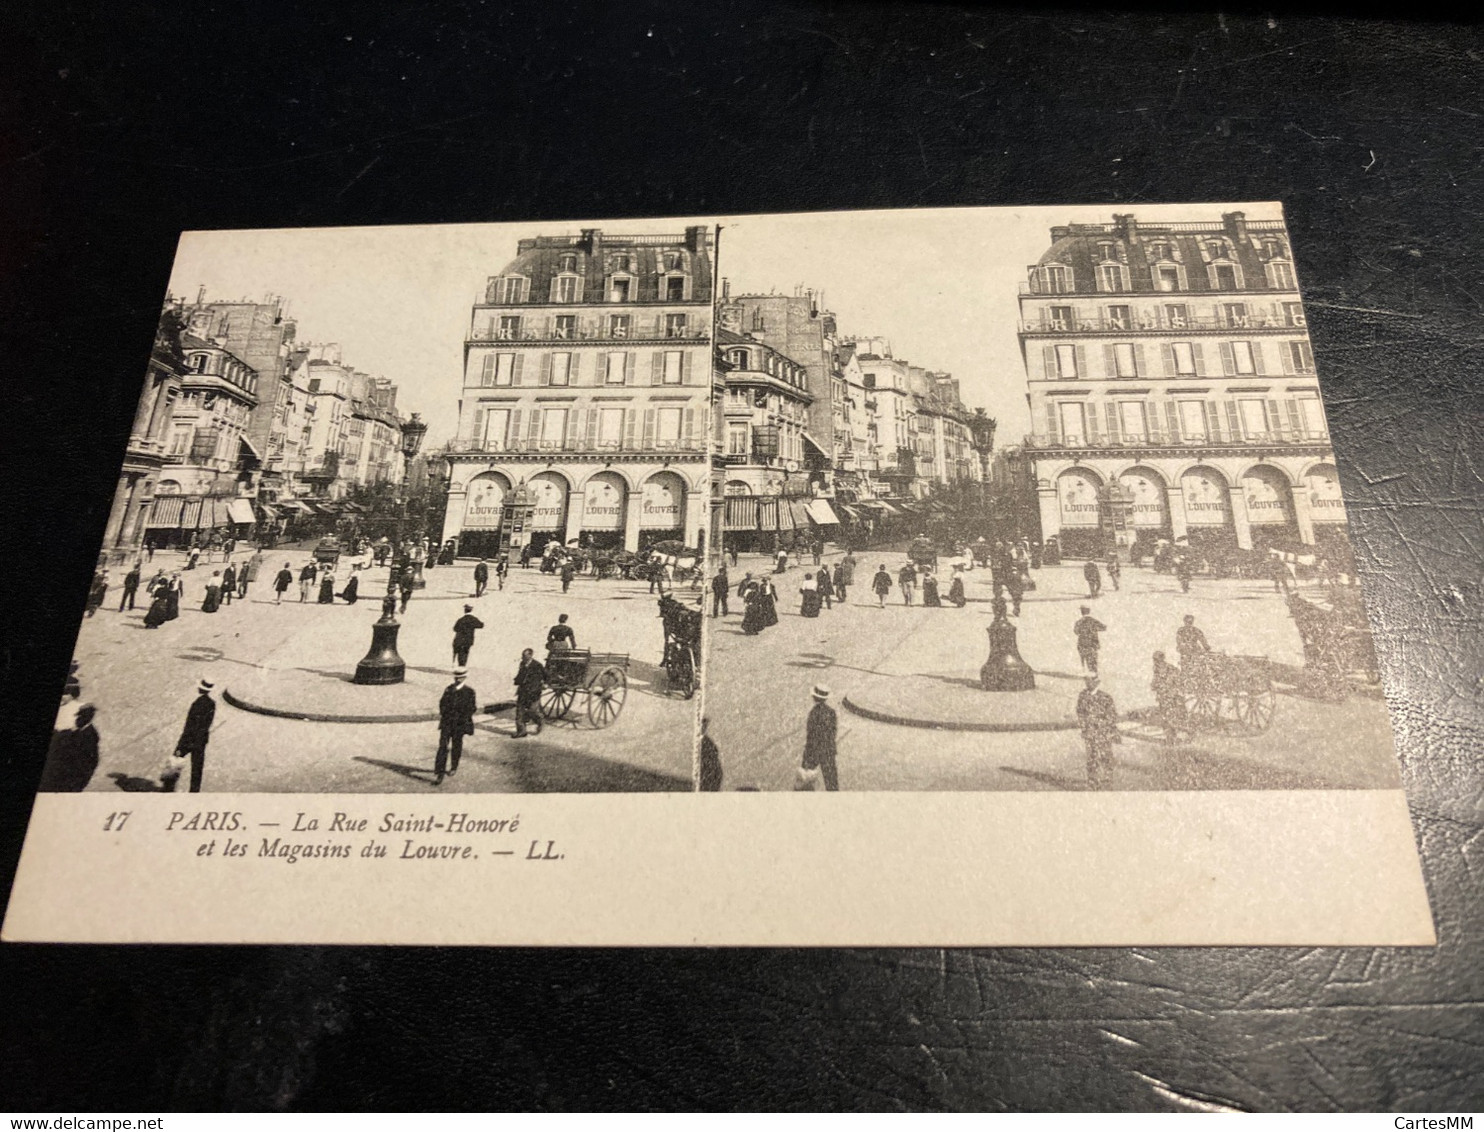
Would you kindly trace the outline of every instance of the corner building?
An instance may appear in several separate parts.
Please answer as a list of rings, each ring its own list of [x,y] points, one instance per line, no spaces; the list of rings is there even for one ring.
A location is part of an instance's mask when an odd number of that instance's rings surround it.
[[[1111,224],[1079,224],[1052,228],[1052,244],[1021,287],[1019,332],[1033,425],[1024,450],[1037,498],[1043,539],[1057,538],[1065,555],[1148,554],[1158,539],[1186,540],[1199,551],[1323,545],[1344,538],[1345,515],[1285,225],[1280,221],[1251,221],[1234,211],[1218,221],[1141,225],[1133,215],[1115,215]]]
[[[492,557],[498,550],[502,507],[506,496],[524,484],[533,505],[527,532],[537,552],[553,538],[597,548],[640,550],[665,539],[702,547],[710,502],[708,416],[712,388],[713,240],[711,229],[695,226],[678,235],[609,235],[591,228],[575,236],[542,236],[519,241],[515,258],[487,283],[486,292],[473,306],[466,344],[459,428],[452,452],[444,540],[456,539],[460,555]]]

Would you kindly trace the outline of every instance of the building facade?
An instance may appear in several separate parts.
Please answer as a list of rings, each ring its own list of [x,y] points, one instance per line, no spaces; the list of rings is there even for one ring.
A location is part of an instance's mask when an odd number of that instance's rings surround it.
[[[163,313],[157,330],[143,389],[133,419],[120,478],[104,532],[103,557],[106,563],[116,565],[137,556],[143,544],[161,470],[164,464],[176,400],[180,394],[180,375],[186,364],[181,348],[182,320],[177,310],[168,307]]]
[[[519,241],[515,255],[473,305],[466,345],[458,434],[452,452],[443,538],[457,540],[460,555],[492,556],[498,551],[502,508],[508,495],[523,487],[531,504],[528,539],[538,549],[551,539],[638,551],[658,541],[677,540],[696,548],[705,542],[710,493],[709,410],[713,387],[713,235],[698,225],[675,235],[613,235],[592,228],[574,236],[543,236]]]
[[[1034,429],[1022,449],[1037,498],[1042,538],[1058,538],[1064,554],[1101,557],[1117,548],[1143,553],[1161,538],[1216,552],[1274,545],[1312,545],[1343,536],[1344,511],[1287,234],[1282,221],[1250,221],[1235,211],[1220,221],[1141,225],[1133,215],[1117,215],[1112,223],[1053,227],[1052,244],[1021,287],[1019,333]]]
[[[183,361],[179,393],[173,403],[162,466],[155,485],[147,532],[155,545],[188,545],[210,535],[249,534],[257,520],[253,505],[262,460],[247,436],[249,422],[258,406],[258,373],[222,344],[187,332],[180,339]]]

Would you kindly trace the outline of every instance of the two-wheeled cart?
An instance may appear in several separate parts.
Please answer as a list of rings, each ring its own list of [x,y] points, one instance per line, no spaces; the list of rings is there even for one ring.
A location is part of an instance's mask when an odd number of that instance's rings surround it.
[[[630,662],[629,654],[602,653],[584,649],[560,649],[549,652],[545,666],[546,674],[539,705],[542,717],[550,722],[566,718],[572,710],[579,694],[585,696],[584,711],[589,722],[595,729],[605,729],[617,720],[626,701],[628,685],[626,672]]]
[[[1277,698],[1268,659],[1262,656],[1232,655],[1211,652],[1187,657],[1181,668],[1178,687],[1184,695],[1186,716],[1192,730],[1210,730],[1225,725],[1232,725],[1251,734],[1268,730],[1274,716]]]
[[[703,614],[701,609],[687,605],[665,594],[658,603],[664,631],[664,649],[661,663],[666,672],[669,690],[689,699],[693,696],[700,682],[700,657]]]

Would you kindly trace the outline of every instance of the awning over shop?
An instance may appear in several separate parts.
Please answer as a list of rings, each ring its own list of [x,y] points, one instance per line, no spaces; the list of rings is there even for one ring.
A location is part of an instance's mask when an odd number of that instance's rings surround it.
[[[758,517],[757,530],[765,532],[770,532],[779,530],[779,500],[775,497],[761,497],[757,499],[758,505]]]
[[[815,499],[808,502],[806,509],[808,518],[821,525],[838,524],[839,520],[831,507],[829,502],[823,499]]]
[[[228,501],[227,512],[231,522],[241,524],[251,524],[256,521],[251,502],[243,498],[236,498]]]
[[[830,459],[829,455],[817,441],[805,430],[801,435],[806,444],[810,446],[819,456],[826,461]]]
[[[273,505],[262,502],[258,502],[257,507],[263,519],[269,521],[276,521],[279,517],[279,512]]]
[[[883,513],[895,515],[901,513],[896,506],[881,500],[876,500],[875,504]]]
[[[298,500],[291,499],[279,501],[279,506],[283,511],[308,515],[311,515],[315,513],[312,507],[303,502]]]
[[[150,528],[174,528],[179,526],[186,498],[179,496],[155,496],[146,526]]]
[[[241,450],[252,459],[261,464],[261,455],[256,448],[245,435],[239,437]]]
[[[783,531],[793,530],[795,525],[788,499],[779,499],[776,503],[778,530]]]
[[[854,506],[847,504],[840,503],[837,501],[834,506],[835,510],[852,521],[859,522],[863,516],[861,510]]]
[[[759,509],[759,499],[751,496],[730,496],[725,498],[725,505],[723,526],[725,531],[753,531],[758,529]]]
[[[808,531],[810,525],[810,518],[806,504],[800,501],[789,501],[789,508],[790,516],[796,529]]]

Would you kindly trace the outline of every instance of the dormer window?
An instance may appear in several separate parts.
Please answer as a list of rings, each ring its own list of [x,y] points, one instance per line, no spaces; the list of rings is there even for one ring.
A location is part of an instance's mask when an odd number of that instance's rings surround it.
[[[686,281],[684,276],[668,276],[665,281],[665,297],[667,301],[675,302],[684,301],[685,297]]]
[[[577,276],[570,274],[558,275],[554,281],[552,300],[561,303],[569,303],[577,301],[579,293],[579,280]]]
[[[1126,290],[1123,266],[1116,263],[1104,263],[1097,266],[1097,278],[1099,290],[1106,292],[1119,293]]]
[[[1069,293],[1073,290],[1073,279],[1071,270],[1063,265],[1047,265],[1040,268],[1042,285],[1045,292],[1054,294]]]
[[[740,369],[744,369],[748,368],[748,351],[744,349],[735,349],[729,352],[728,357],[729,362],[734,366]]]
[[[663,253],[663,270],[668,271],[678,271],[682,269],[682,262],[680,253],[671,251]]]
[[[1098,245],[1098,257],[1101,263],[1117,263],[1119,259],[1116,245],[1109,242],[1103,242]]]
[[[630,261],[630,257],[626,255],[618,255],[611,258],[611,271],[615,273],[622,272],[628,272],[631,270]]]
[[[1290,290],[1296,289],[1292,267],[1288,262],[1278,261],[1273,261],[1266,264],[1266,271],[1269,284],[1273,289]]]
[[[527,293],[527,280],[522,277],[505,277],[491,280],[487,290],[487,301],[497,304],[512,304],[526,301]]]
[[[569,254],[561,257],[561,264],[560,269],[562,273],[575,273],[577,269],[577,256]]]

